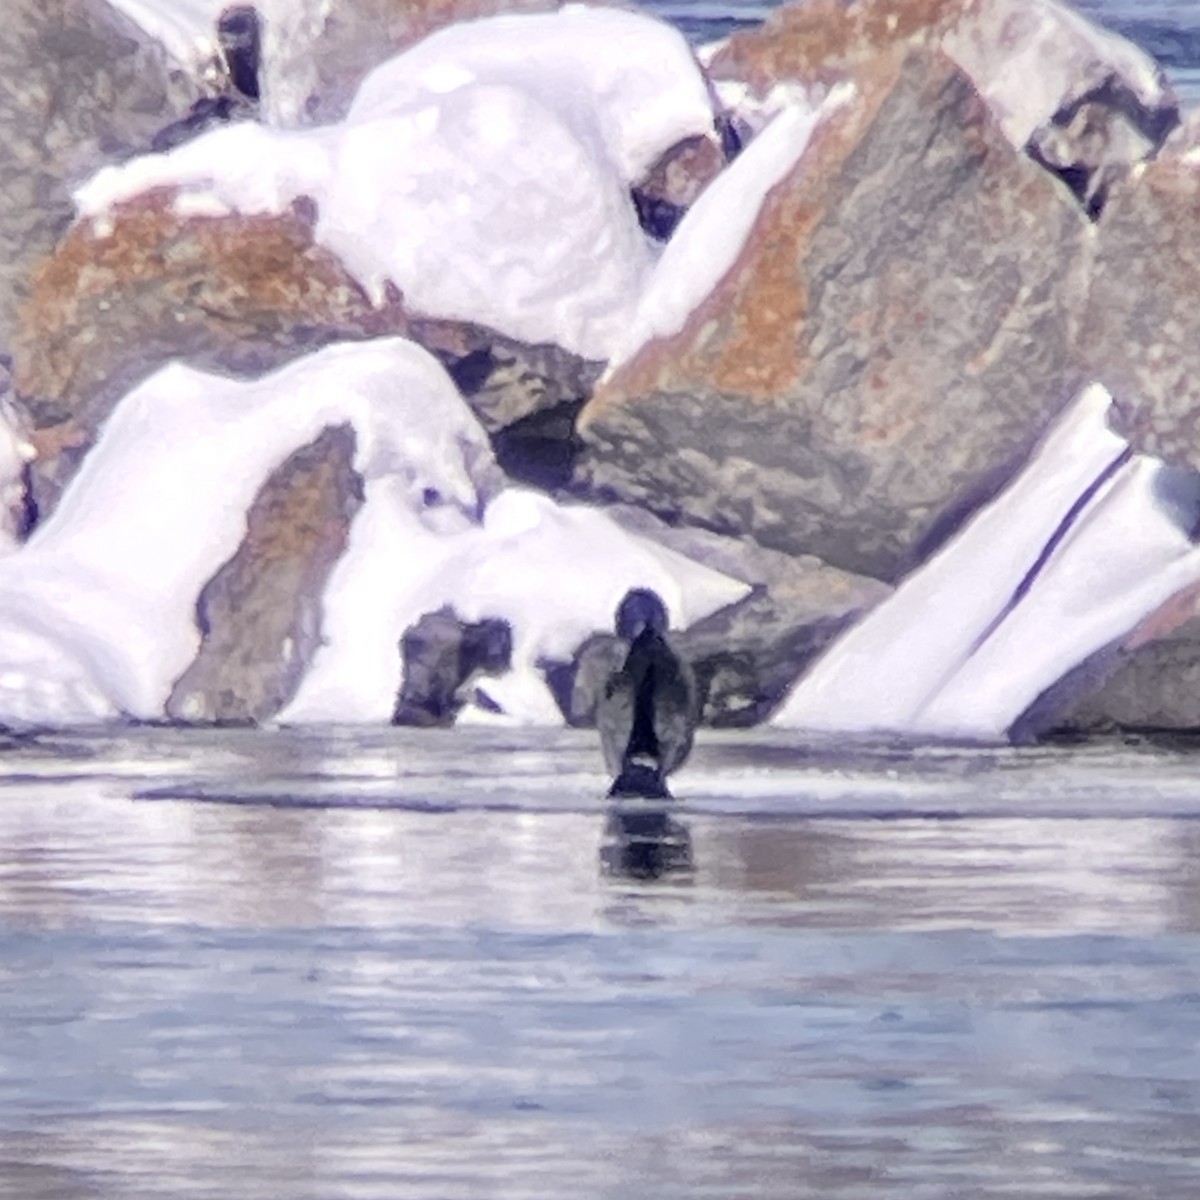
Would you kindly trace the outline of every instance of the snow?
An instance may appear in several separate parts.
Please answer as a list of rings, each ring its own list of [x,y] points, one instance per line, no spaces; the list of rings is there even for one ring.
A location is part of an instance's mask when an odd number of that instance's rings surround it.
[[[626,186],[642,179],[667,149],[688,137],[712,133],[714,116],[707,86],[685,37],[673,27],[639,13],[572,3],[553,13],[497,16],[445,27],[374,70],[362,83],[348,113],[351,124],[375,120],[473,84],[496,85],[516,89],[555,113],[584,145],[601,150]]]
[[[270,471],[331,425],[352,424],[356,438],[355,467],[364,480],[365,503],[352,524],[348,549],[333,571],[324,598],[323,645],[285,720],[388,721],[401,680],[400,637],[423,614],[451,603],[468,621],[502,616],[514,626],[514,671],[485,685],[506,706],[510,720],[562,721],[536,666],[542,657],[567,658],[590,633],[611,627],[613,611],[629,586],[655,587],[681,623],[688,624],[745,594],[742,584],[628,534],[599,511],[558,505],[547,497],[519,489],[505,489],[485,434],[436,360],[413,343],[393,338],[328,347],[257,380],[230,379],[177,364],[166,366],[121,399],[54,513],[23,548],[0,559],[0,721],[64,725],[126,716],[161,720],[171,690],[200,647],[194,607],[204,585],[236,552],[246,531],[246,513]]]
[[[589,152],[555,114],[525,93],[505,86],[472,84],[398,116],[347,125],[339,138],[328,188],[319,198],[318,240],[335,253],[374,296],[381,296],[386,280],[394,281],[415,311],[482,323],[530,343],[553,342],[589,358],[604,358],[628,324],[630,308],[649,275],[654,259],[621,181]]]
[[[171,363],[121,400],[53,515],[21,551],[0,560],[0,719],[62,723],[127,714],[141,718],[161,717],[173,684],[196,654],[195,602],[204,583],[233,555],[245,533],[245,514],[269,471],[328,426],[351,422],[357,437],[356,466],[371,488],[387,483],[393,500],[418,524],[439,531],[472,523],[499,479],[485,437],[439,364],[423,350],[399,338],[327,348],[256,381],[227,379]]]
[[[1200,579],[1200,553],[1156,494],[1162,466],[1142,457],[1118,466],[1127,447],[1104,423],[1111,398],[1101,386],[1087,388],[1053,429],[1021,475],[935,556],[835,645],[797,685],[774,719],[776,724],[797,728],[999,738],[1044,689],[1093,653],[1117,641],[1176,592]],[[1047,558],[1028,592],[1007,610],[1071,507],[1110,472]]]
[[[395,649],[404,631],[423,614],[450,604],[464,621],[501,617],[513,627],[513,670],[506,678],[481,680],[482,689],[505,707],[510,719],[559,724],[562,718],[536,666],[543,659],[567,661],[587,635],[612,628],[615,610],[629,587],[651,587],[661,595],[678,627],[689,625],[748,593],[748,587],[626,531],[599,510],[561,504],[532,491],[509,487],[490,503],[481,526],[440,540],[415,531],[402,506],[373,505],[370,491],[366,508],[355,522],[348,550],[335,568],[325,594],[324,643],[293,703],[279,717],[285,723],[337,721],[376,722],[389,719],[400,682],[400,663]],[[420,575],[398,573],[392,546],[406,545],[405,561],[420,561]]]
[[[74,193],[78,213],[103,225],[111,208],[152,188],[177,188],[176,211],[195,216],[283,212],[300,195],[316,201],[316,239],[334,253],[377,301],[395,284],[413,309],[427,315],[472,321],[532,343],[551,342],[592,359],[606,358],[623,338],[656,259],[638,224],[627,186],[683,137],[712,130],[713,114],[702,77],[681,35],[654,19],[631,13],[571,6],[555,14],[490,18],[446,29],[385,64],[366,80],[347,121],[317,130],[287,131],[246,123],[214,130],[174,150],[103,169]]]
[[[750,235],[767,194],[798,165],[816,128],[855,96],[853,85],[845,84],[835,88],[819,106],[809,105],[804,93],[790,89],[785,98],[777,97],[780,107],[746,149],[705,190],[684,217],[664,251],[642,295],[624,341],[609,362],[612,371],[653,338],[669,336],[681,330],[691,314],[736,263]]]

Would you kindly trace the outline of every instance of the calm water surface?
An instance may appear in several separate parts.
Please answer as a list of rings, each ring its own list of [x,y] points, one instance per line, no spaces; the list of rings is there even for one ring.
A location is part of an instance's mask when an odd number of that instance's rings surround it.
[[[86,1197],[392,1198],[417,1197],[1188,1197],[1200,1188],[1200,750],[1119,744],[1017,751],[800,745],[780,735],[708,736],[679,782],[671,820],[606,812],[597,752],[586,733],[204,733],[145,729],[103,738],[53,736],[6,750],[0,768],[0,1195],[40,1200]]]

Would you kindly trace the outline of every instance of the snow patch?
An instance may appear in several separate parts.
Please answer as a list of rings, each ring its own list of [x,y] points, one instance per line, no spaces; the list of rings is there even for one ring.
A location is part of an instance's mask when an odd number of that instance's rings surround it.
[[[247,511],[268,473],[330,425],[352,423],[357,437],[356,466],[372,490],[383,484],[410,521],[430,532],[471,524],[497,478],[487,440],[438,362],[419,347],[397,338],[328,348],[256,381],[234,380],[171,363],[121,399],[55,512],[21,551],[0,560],[0,719],[62,723],[127,714],[140,718],[160,718],[174,682],[192,660],[200,642],[193,615],[199,591],[242,542]]]
[[[1200,552],[1155,494],[1163,467],[1149,458],[1124,461],[1128,447],[1105,424],[1111,396],[1094,384],[1083,392],[1051,431],[1019,477],[944,548],[835,645],[796,686],[773,722],[793,728],[999,738],[1043,690],[1092,654],[1122,637],[1176,592],[1200,579]]]
[[[447,26],[375,69],[361,84],[347,117],[351,124],[391,116],[430,95],[446,94],[472,84],[497,85],[521,91],[557,115],[584,145],[600,149],[626,186],[640,181],[666,150],[689,137],[712,133],[714,116],[705,80],[685,37],[671,26],[641,13],[571,4],[553,13],[498,16]]]

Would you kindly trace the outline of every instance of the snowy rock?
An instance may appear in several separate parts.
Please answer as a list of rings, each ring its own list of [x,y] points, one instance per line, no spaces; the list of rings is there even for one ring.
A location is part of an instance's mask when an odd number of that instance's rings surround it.
[[[1035,710],[1048,711],[1044,698],[1067,679],[1077,691],[1095,679],[1072,679],[1070,675],[1121,643],[1174,596],[1200,581],[1200,551],[1190,537],[1200,518],[1200,488],[1148,458],[1133,455],[1105,424],[1111,398],[1101,386],[1085,389],[1044,439],[1022,473],[954,538],[843,638],[801,679],[773,720],[786,727],[995,739],[1037,731]]]
[[[579,420],[586,449],[577,477],[588,494],[650,508],[669,520],[752,537],[763,544],[887,581],[896,579],[1022,462],[1080,378],[1071,360],[1070,321],[1083,285],[1077,275],[1087,220],[1054,182],[1008,144],[968,80],[937,53],[913,49],[903,60],[879,59],[853,99],[822,110],[815,131],[796,139],[804,153],[769,194],[735,263],[677,332],[648,342],[604,380]],[[716,182],[731,181],[774,124]],[[704,206],[716,183],[686,219],[669,248],[686,244],[687,224]]]
[[[122,399],[105,422],[95,445],[52,516],[18,552],[0,560],[0,720],[75,722],[123,715],[161,720],[176,683],[201,652],[202,637],[195,620],[200,593],[247,541],[247,514],[275,469],[331,426],[352,425],[355,436],[354,471],[362,477],[368,502],[353,525],[356,532],[374,499],[376,511],[430,539],[473,525],[500,481],[484,436],[437,361],[419,348],[398,338],[331,346],[255,381],[224,378],[176,364],[167,365]],[[279,541],[264,536],[274,504],[269,493],[258,510],[263,519],[243,559],[268,556],[305,540],[318,559],[337,531],[281,531]],[[238,579],[264,598],[273,588],[249,563],[236,563],[219,588],[233,601]],[[409,546],[394,540],[381,548],[382,565],[396,588],[403,577]],[[321,568],[298,569],[295,560],[283,571],[300,586],[315,579]],[[314,519],[302,492],[279,506]],[[283,600],[283,621],[305,610],[294,595]],[[247,643],[236,631],[220,631],[230,653]],[[232,603],[218,615],[253,623],[254,607],[242,616]],[[375,651],[394,658],[395,638]]]
[[[147,156],[116,170],[103,171],[75,192],[80,214],[105,222],[116,207],[155,188],[170,188],[178,215],[281,214],[298,201],[316,208],[316,242],[332,252],[378,304],[398,288],[409,310],[426,316],[472,322],[528,344],[555,344],[586,359],[606,359],[627,335],[630,318],[657,257],[639,224],[630,191],[679,142],[713,133],[714,113],[706,84],[682,36],[665,24],[634,14],[572,7],[555,16],[496,18],[446,30],[383,65],[364,83],[346,122],[316,130],[279,131],[245,122],[209,132],[167,154]]]
[[[514,89],[556,115],[579,141],[604,158],[627,186],[642,181],[666,152],[688,138],[712,134],[716,117],[708,84],[684,36],[672,26],[641,13],[572,3],[552,14],[500,16],[445,28],[377,68],[360,86],[347,118],[350,125],[389,119],[438,94],[449,96],[462,88]],[[499,113],[491,128],[503,138],[505,116]]]
[[[28,295],[30,270],[40,257],[51,250],[72,219],[71,188],[102,165],[148,147],[157,129],[186,112],[202,91],[183,65],[103,0],[7,0],[0,26],[0,127],[5,131],[0,141],[0,349],[8,345],[18,309]]]
[[[511,667],[512,632],[506,620],[492,619],[476,622],[464,622],[447,606],[434,613],[425,614],[405,634],[401,643],[403,663],[403,682],[391,724],[423,727],[452,725],[469,700],[488,705],[484,692],[472,686],[479,675],[496,675]]]
[[[284,126],[324,124],[343,118],[362,79],[377,65],[443,26],[502,13],[555,11],[561,0],[394,0],[311,0],[263,0],[262,8],[266,16],[264,55],[264,97],[271,122]]]
[[[406,316],[398,303],[376,308],[331,255],[313,242],[311,224],[302,212],[244,217],[186,217],[174,212],[169,194],[155,193],[121,207],[103,222],[78,222],[37,275],[14,348],[17,404],[37,456],[32,472],[34,496],[41,518],[47,517],[118,399],[169,359],[224,373],[259,375],[327,343],[404,331]]]
[[[878,54],[900,44],[940,49],[969,77],[994,113],[1007,140],[1065,181],[1093,217],[1102,209],[1110,185],[1134,165],[1153,156],[1179,119],[1179,103],[1161,70],[1148,55],[1124,39],[1097,26],[1059,0],[808,0],[775,11],[761,29],[735,34],[710,63],[713,79],[746,81],[761,96],[782,79],[818,86],[871,71]]]
[[[273,717],[292,698],[321,640],[321,597],[330,569],[347,545],[350,524],[363,503],[362,480],[354,468],[356,435],[350,425],[329,427],[312,442],[291,454],[266,480],[247,513],[245,535],[236,552],[203,587],[196,605],[196,623],[202,638],[197,656],[175,685],[166,706],[167,717],[191,723],[261,723]]]

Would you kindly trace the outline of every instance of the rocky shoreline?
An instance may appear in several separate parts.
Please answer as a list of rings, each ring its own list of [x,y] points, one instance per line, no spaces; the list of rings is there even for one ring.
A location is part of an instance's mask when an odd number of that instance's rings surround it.
[[[888,597],[914,585],[1016,487],[1090,382],[1113,395],[1106,422],[1142,466],[1149,501],[1126,499],[1108,477],[1056,500],[1046,536],[1013,549],[1026,593],[1058,573],[1094,572],[1095,612],[1046,608],[1045,638],[1075,647],[1062,662],[1033,639],[988,675],[983,641],[943,668],[945,695],[955,677],[1038,698],[1020,709],[997,703],[978,735],[1029,737],[1054,729],[1196,728],[1200,561],[1190,542],[1200,520],[1200,338],[1194,325],[1196,129],[1152,59],[1053,0],[802,0],[695,57],[677,32],[640,13],[544,3],[432,3],[393,12],[386,0],[346,0],[336,29],[277,6],[236,18],[240,50],[182,61],[102,0],[28,1],[0,35],[0,54],[22,87],[0,101],[15,137],[1,153],[0,236],[8,282],[0,319],[14,455],[5,495],[13,629],[0,643],[0,667],[38,662],[28,638],[55,643],[51,660],[102,662],[105,634],[28,623],[43,573],[68,594],[78,558],[61,559],[72,493],[123,405],[163,394],[158,375],[171,362],[251,385],[326,348],[402,338],[424,348],[478,425],[464,469],[479,491],[457,505],[473,529],[378,535],[371,571],[408,570],[409,587],[373,628],[396,712],[429,710],[411,681],[459,672],[460,709],[473,719],[587,721],[596,639],[625,586],[678,588],[677,642],[701,681],[708,723],[742,726],[773,718],[805,675]],[[236,553],[217,558],[193,596],[193,660],[146,712],[128,712],[98,666],[85,674],[110,701],[86,712],[208,723],[285,720],[330,635],[330,590],[375,502],[370,480],[437,475],[424,461],[368,465],[362,428],[342,418],[294,440],[258,485]],[[439,613],[412,644],[440,664],[480,621],[511,626],[513,681],[488,683],[469,665],[410,668],[404,702],[403,634]],[[578,505],[613,538],[586,599],[567,586],[590,546],[531,555],[534,528],[577,520]],[[1118,538],[1160,547],[1137,568],[1161,582],[1140,601],[1101,540],[1070,550],[1103,516]],[[531,524],[472,548],[471,569],[451,570],[506,488]],[[993,569],[981,555],[973,578],[957,581],[999,614],[984,623],[991,639],[1027,595],[988,597]],[[138,525],[105,573],[117,592],[154,559]],[[77,721],[52,695],[42,706],[0,700],[0,720]],[[446,508],[434,477],[411,512]],[[899,625],[891,636],[934,647],[925,632]],[[220,472],[198,504],[222,505]],[[925,729],[915,709],[894,731]],[[928,731],[955,733],[952,715]]]

